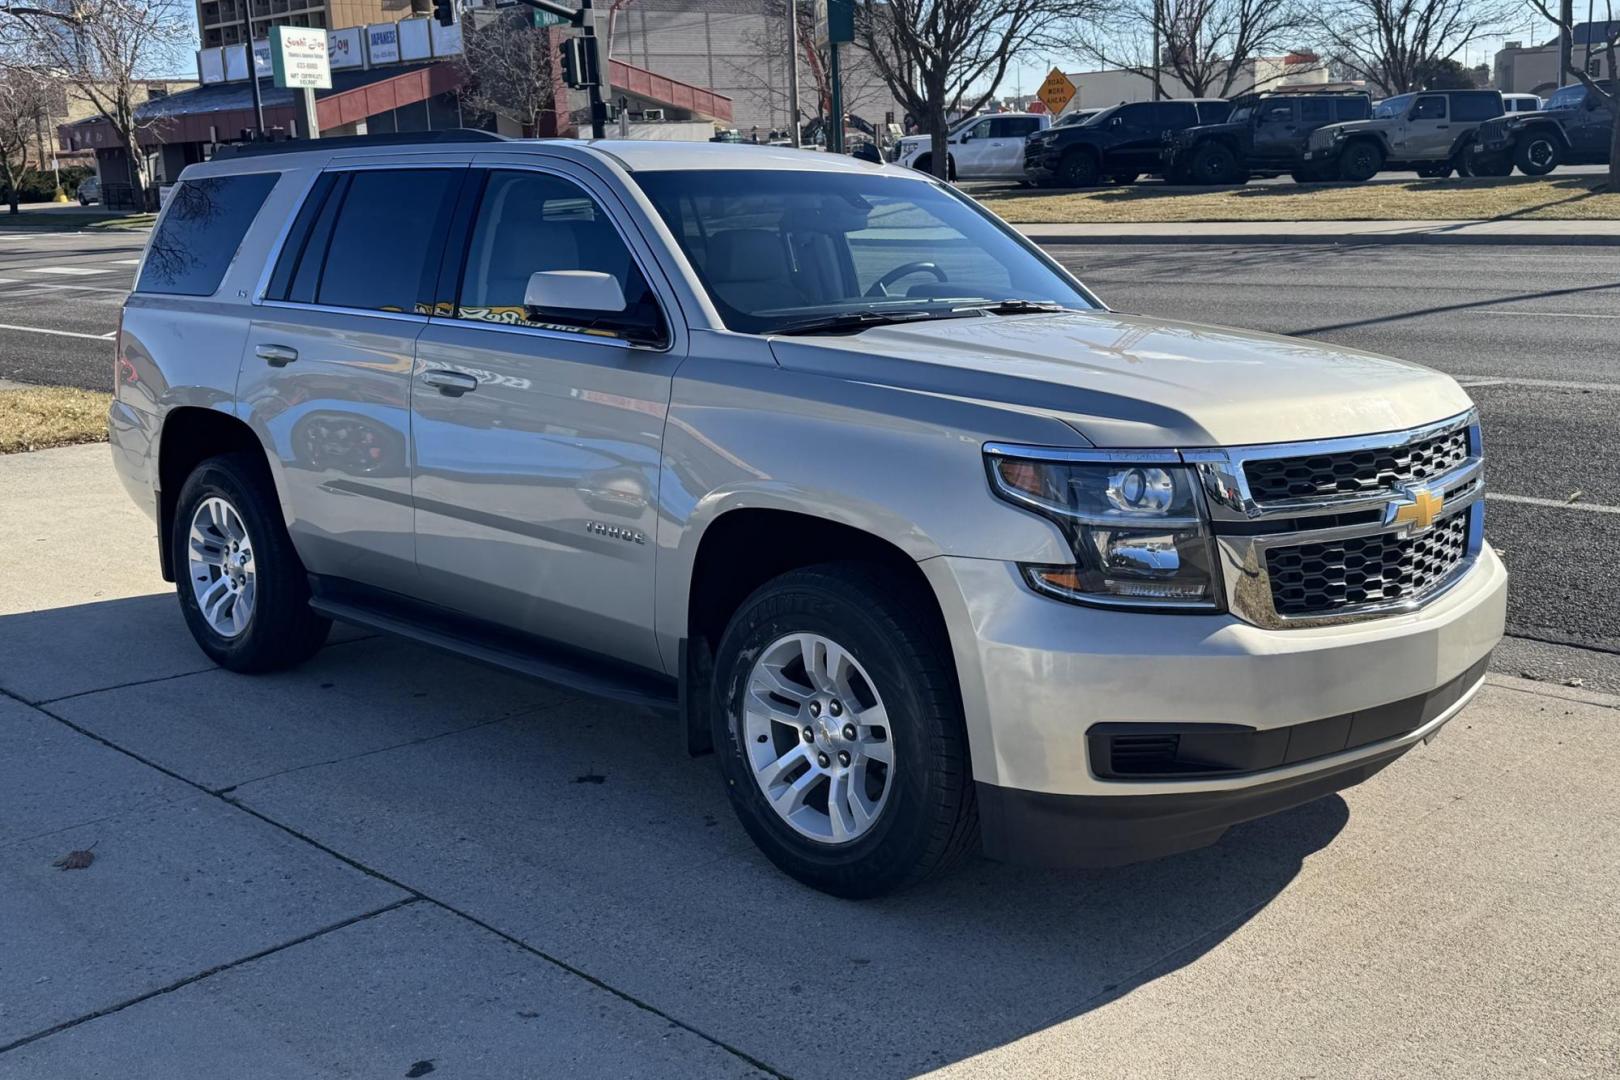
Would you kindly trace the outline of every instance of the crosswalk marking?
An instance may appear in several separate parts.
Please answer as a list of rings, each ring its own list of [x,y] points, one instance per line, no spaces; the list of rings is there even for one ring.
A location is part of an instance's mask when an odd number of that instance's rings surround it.
[[[109,272],[107,268],[103,267],[92,268],[80,267],[52,266],[53,267],[29,267],[19,268],[27,272],[41,274],[48,274],[68,276],[95,275]]]

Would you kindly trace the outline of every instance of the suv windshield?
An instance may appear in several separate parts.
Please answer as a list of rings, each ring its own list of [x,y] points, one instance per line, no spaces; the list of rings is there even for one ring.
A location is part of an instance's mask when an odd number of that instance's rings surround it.
[[[950,317],[967,309],[1015,299],[1089,310],[1095,303],[1032,249],[954,192],[923,180],[880,174],[769,170],[672,170],[637,173],[636,177],[687,256],[729,329],[753,333],[779,332],[831,318],[878,321],[885,318]]]

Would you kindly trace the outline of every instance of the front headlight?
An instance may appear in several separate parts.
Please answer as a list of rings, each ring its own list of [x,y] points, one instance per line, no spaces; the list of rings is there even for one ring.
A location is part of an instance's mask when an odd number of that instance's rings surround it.
[[[1222,608],[1213,543],[1192,469],[1177,462],[1153,460],[1161,455],[1098,454],[1106,460],[1059,460],[1042,457],[1038,451],[991,445],[985,452],[992,487],[1000,497],[1055,522],[1068,541],[1075,558],[1071,565],[1023,565],[1024,577],[1036,591],[1070,601],[1107,606],[1212,611]]]

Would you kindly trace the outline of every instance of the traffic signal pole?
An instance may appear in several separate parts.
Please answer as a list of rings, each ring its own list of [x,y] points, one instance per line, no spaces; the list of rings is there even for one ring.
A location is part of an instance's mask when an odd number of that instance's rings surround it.
[[[580,7],[575,9],[547,0],[516,0],[517,3],[563,18],[572,26],[581,30],[586,60],[583,71],[579,72],[580,80],[576,87],[585,89],[588,95],[592,138],[599,139],[606,138],[607,105],[603,92],[603,83],[607,74],[606,60],[601,54],[595,25],[592,0],[580,0]],[[511,5],[498,3],[498,8]]]

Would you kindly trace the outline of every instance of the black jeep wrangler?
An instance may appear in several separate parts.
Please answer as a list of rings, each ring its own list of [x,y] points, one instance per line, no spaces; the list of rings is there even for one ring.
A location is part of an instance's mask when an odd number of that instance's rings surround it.
[[[1562,164],[1609,164],[1614,116],[1611,105],[1600,94],[1579,83],[1560,88],[1549,97],[1541,111],[1506,115],[1480,125],[1472,151],[1472,162],[1475,175],[1507,175],[1515,164],[1524,175],[1543,176]],[[1606,86],[1612,96],[1617,86],[1611,83]]]
[[[1198,125],[1173,134],[1164,152],[1166,178],[1175,183],[1214,184],[1238,184],[1254,177],[1299,172],[1309,134],[1325,124],[1364,119],[1371,115],[1371,100],[1364,91],[1299,89],[1264,92],[1240,96],[1232,101],[1232,111],[1225,123]]]
[[[1029,137],[1025,145],[1025,176],[1030,182],[1044,186],[1086,187],[1110,179],[1117,183],[1130,183],[1143,173],[1157,173],[1163,170],[1162,151],[1167,137],[1194,125],[1219,123],[1227,118],[1232,104],[1219,98],[1169,101],[1120,103],[1076,125],[1054,127]]]

